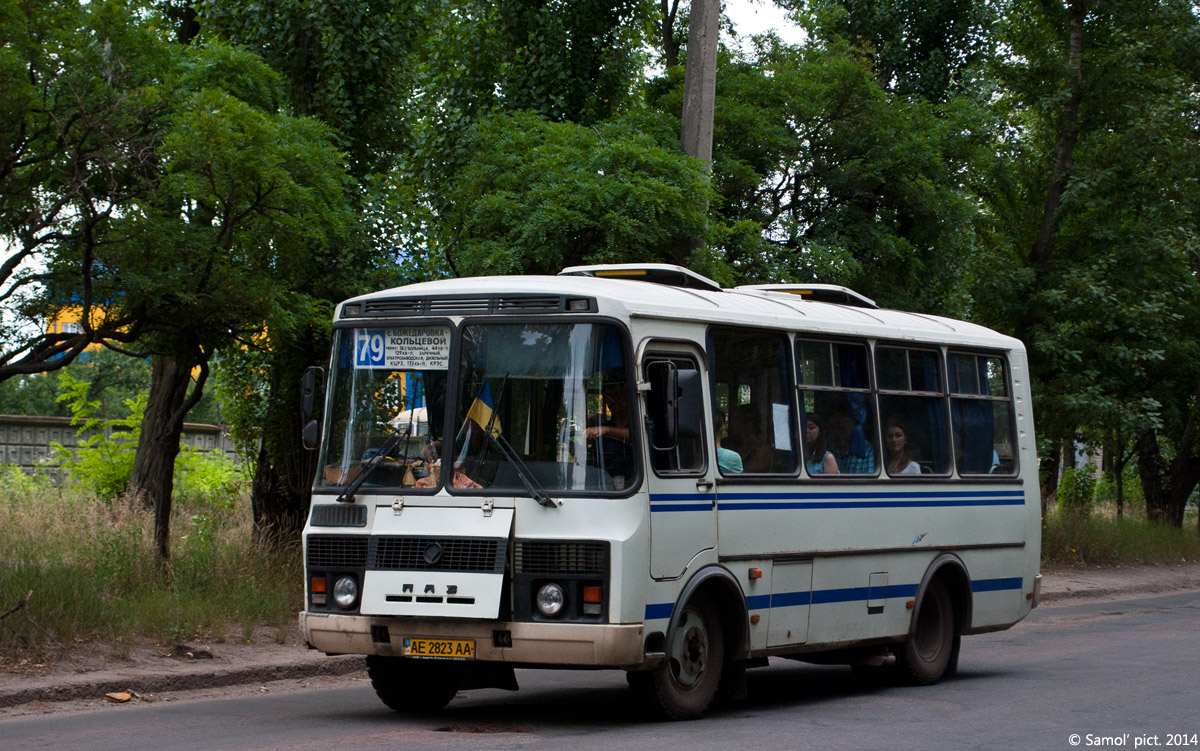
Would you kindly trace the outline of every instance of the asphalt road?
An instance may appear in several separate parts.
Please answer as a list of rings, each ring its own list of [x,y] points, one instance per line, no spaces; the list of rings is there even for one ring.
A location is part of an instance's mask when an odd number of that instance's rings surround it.
[[[523,690],[515,693],[492,690],[465,693],[434,719],[407,719],[382,707],[365,681],[349,681],[327,687],[130,706],[0,720],[0,749],[118,749],[135,750],[306,749],[606,749],[907,749],[1200,748],[1200,717],[1195,700],[1200,691],[1200,594],[1190,593],[1042,608],[1012,630],[964,639],[958,678],[933,687],[866,690],[856,683],[848,670],[774,660],[769,668],[749,671],[749,699],[718,708],[702,720],[689,723],[650,723],[630,700],[622,673],[518,671]]]

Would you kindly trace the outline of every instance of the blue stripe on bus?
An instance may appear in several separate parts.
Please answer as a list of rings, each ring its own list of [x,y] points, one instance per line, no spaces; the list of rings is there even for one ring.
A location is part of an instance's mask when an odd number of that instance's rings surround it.
[[[649,621],[669,618],[673,611],[674,603],[661,603],[657,604],[647,604],[645,611],[645,620]]]
[[[697,511],[711,511],[715,509],[710,501],[700,504],[657,505],[652,503],[650,507],[651,512],[674,512]]]
[[[1026,504],[1024,491],[943,491],[923,492],[919,491],[830,493],[826,492],[790,493],[722,493],[719,497],[719,511],[756,510],[916,508],[1004,506],[1018,506]],[[709,511],[712,507],[712,494],[682,493],[678,494],[650,494],[651,512]]]
[[[823,590],[790,592],[748,596],[745,601],[749,611],[788,607],[868,601],[870,590],[867,586]],[[973,580],[971,587],[973,592],[990,592],[1022,589],[1023,581],[1021,576],[989,579]],[[918,584],[887,585],[878,599],[912,598],[916,596],[919,588]],[[668,619],[673,611],[674,603],[661,603],[646,605],[646,620]]]
[[[1020,577],[1009,577],[1007,578],[1001,578],[973,580],[971,587],[973,592],[986,592],[1012,590],[1019,590],[1023,588],[1023,579]]]

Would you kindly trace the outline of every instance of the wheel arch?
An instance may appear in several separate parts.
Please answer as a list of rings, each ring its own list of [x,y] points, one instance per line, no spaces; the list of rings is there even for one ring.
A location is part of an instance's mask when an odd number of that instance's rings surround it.
[[[729,570],[715,563],[699,569],[682,589],[673,609],[666,634],[672,633],[676,627],[681,612],[686,604],[697,598],[709,598],[715,605],[725,636],[725,649],[727,657],[734,660],[745,658],[749,652],[749,622],[745,596],[740,583]]]
[[[918,620],[919,612],[929,586],[936,581],[943,582],[951,599],[954,613],[954,628],[956,634],[963,634],[969,630],[972,618],[973,598],[970,578],[966,566],[958,556],[951,553],[942,553],[933,560],[928,567],[918,588],[908,630],[908,636],[912,639]]]

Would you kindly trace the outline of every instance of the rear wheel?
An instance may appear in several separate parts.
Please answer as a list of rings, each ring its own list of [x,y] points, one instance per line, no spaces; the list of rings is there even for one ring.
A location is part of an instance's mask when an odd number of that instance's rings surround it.
[[[398,712],[414,714],[424,714],[442,709],[453,699],[462,683],[466,670],[462,663],[372,655],[366,658],[368,673],[375,691],[384,704]]]
[[[688,603],[683,609],[666,645],[666,659],[659,667],[648,673],[634,673],[629,675],[631,686],[652,701],[652,707],[668,718],[680,720],[697,718],[707,710],[718,690],[724,665],[724,638],[721,624],[712,605],[706,601]]]
[[[953,603],[945,585],[939,580],[930,583],[917,609],[915,627],[909,639],[898,652],[898,665],[904,676],[916,684],[927,685],[936,683],[946,675],[957,657],[958,637],[955,633]]]

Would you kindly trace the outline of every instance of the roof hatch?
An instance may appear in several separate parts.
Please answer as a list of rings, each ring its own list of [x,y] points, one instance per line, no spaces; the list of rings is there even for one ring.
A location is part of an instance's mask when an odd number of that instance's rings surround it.
[[[558,275],[587,276],[591,277],[621,279],[649,282],[669,286],[712,291],[722,291],[721,286],[716,282],[681,266],[668,264],[648,263],[644,264],[606,264],[569,267],[562,270]]]
[[[823,284],[764,284],[737,286],[736,290],[743,291],[780,292],[800,296],[812,301],[832,303],[864,308],[878,309],[878,305],[871,299],[844,286]]]

